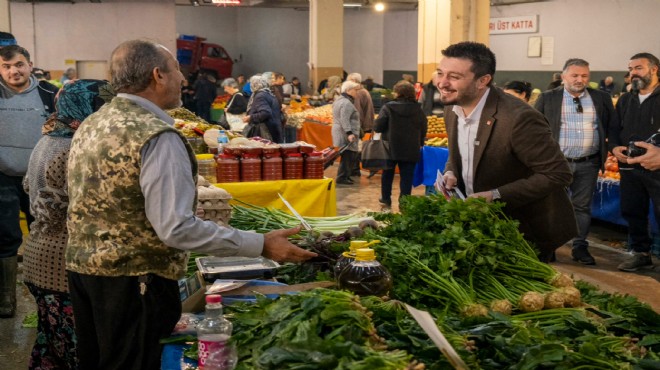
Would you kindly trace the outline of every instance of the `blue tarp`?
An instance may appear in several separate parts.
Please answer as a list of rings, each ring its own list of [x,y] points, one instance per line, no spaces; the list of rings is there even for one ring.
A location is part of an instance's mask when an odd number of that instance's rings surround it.
[[[433,186],[435,182],[438,169],[443,173],[449,154],[448,149],[443,147],[436,147],[424,146],[421,150],[421,158],[416,166],[413,181],[413,186],[416,187],[420,185]]]

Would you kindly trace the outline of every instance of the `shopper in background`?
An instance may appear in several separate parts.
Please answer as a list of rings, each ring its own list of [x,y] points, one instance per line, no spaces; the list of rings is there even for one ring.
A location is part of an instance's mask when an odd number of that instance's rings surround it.
[[[63,85],[70,82],[74,81],[77,78],[76,73],[76,69],[74,68],[67,68],[63,74],[59,82]]]
[[[421,105],[423,111],[426,116],[443,116],[444,112],[444,106],[441,100],[440,93],[436,86],[437,70],[432,73],[431,79],[428,83],[424,85],[423,89],[418,101]]]
[[[16,309],[16,290],[17,252],[22,242],[22,231],[20,225],[20,210],[25,214],[28,228],[34,219],[29,211],[29,198],[22,186],[23,177],[27,170],[30,155],[34,147],[41,137],[41,128],[48,115],[54,111],[57,88],[45,81],[39,81],[31,74],[32,66],[29,52],[21,46],[13,44],[0,48],[0,186],[0,318],[14,317]]]
[[[65,85],[58,95],[55,114],[51,115],[42,128],[42,137],[33,150],[23,185],[30,198],[30,209],[35,218],[24,249],[23,272],[26,285],[34,297],[37,305],[38,322],[36,340],[31,353],[28,369],[48,369],[52,368],[77,369],[76,342],[73,311],[69,294],[64,255],[68,237],[66,224],[68,197],[66,172],[69,150],[72,138],[80,124],[84,119],[114,97],[114,92],[107,81],[91,80],[76,80]]]
[[[284,95],[285,97],[298,98],[303,95],[303,91],[301,83],[298,77],[293,77],[290,83],[283,85],[283,89]]]
[[[69,241],[66,250],[66,267],[69,272],[69,287],[75,315],[79,365],[84,370],[113,369],[160,370],[161,339],[170,335],[181,313],[181,303],[177,280],[184,276],[190,251],[220,256],[266,257],[279,261],[301,261],[316,255],[292,245],[286,238],[300,231],[300,227],[261,234],[237,230],[195,217],[197,165],[194,153],[186,138],[173,128],[173,119],[163,111],[181,106],[180,88],[184,78],[173,55],[164,46],[143,40],[125,41],[113,51],[110,60],[110,72],[117,97],[82,122],[72,141],[68,164],[69,198],[68,223]]]
[[[449,155],[444,180],[449,188],[459,187],[467,196],[484,198],[489,202],[498,200],[506,203],[505,213],[519,222],[519,229],[540,251],[539,260],[546,262],[550,261],[556,249],[577,234],[576,220],[565,187],[569,185],[572,178],[570,169],[543,115],[524,102],[492,86],[496,63],[494,53],[484,45],[472,42],[462,42],[451,46],[441,52],[444,56],[438,66],[438,84],[445,107],[445,119],[449,140]]]
[[[358,112],[360,125],[359,139],[362,139],[365,133],[369,133],[373,130],[375,113],[371,96],[369,92],[361,86],[362,76],[358,73],[352,73],[347,75],[347,80],[357,83],[359,86],[357,93],[354,99],[354,106]],[[351,176],[361,176],[360,169],[360,152],[357,157],[352,171]]]
[[[556,88],[560,86],[562,82],[562,80],[561,73],[553,73],[552,78],[552,80],[547,87],[546,90],[551,90]]]
[[[607,77],[599,82],[598,90],[599,88],[599,90],[604,92],[611,96],[618,94],[617,90],[616,85],[612,76],[607,76]]]
[[[270,89],[269,83],[265,73],[262,75],[256,75],[251,77],[249,81],[251,88],[253,92],[248,102],[247,109],[247,114],[242,120],[247,124],[244,131],[245,137],[250,137],[259,136],[273,141],[279,144],[283,142],[282,128],[280,114],[280,105]]]
[[[631,86],[630,72],[626,72],[626,73],[624,76],[624,83],[622,87],[621,92],[622,93],[630,92]]]
[[[520,99],[525,102],[529,102],[531,96],[532,90],[532,86],[529,82],[523,81],[510,81],[505,84],[503,89],[505,93],[512,95]]]
[[[400,185],[399,201],[403,196],[411,194],[413,178],[416,164],[420,158],[420,150],[424,144],[427,130],[427,119],[419,104],[416,102],[414,86],[406,81],[401,81],[394,86],[395,100],[387,103],[382,107],[375,123],[375,132],[382,133],[382,139],[388,141],[390,146],[390,156],[394,164],[393,168],[383,171],[381,182],[381,194],[380,203],[387,207],[391,207],[392,184],[394,179],[395,167],[399,167]]]
[[[572,256],[573,260],[586,265],[595,265],[595,260],[588,251],[589,244],[587,238],[591,222],[591,211],[592,197],[596,187],[599,169],[604,172],[607,155],[606,136],[609,126],[615,118],[614,108],[611,97],[608,93],[587,87],[590,77],[589,63],[582,59],[573,58],[566,61],[562,72],[563,86],[544,92],[536,102],[535,108],[545,115],[549,123],[553,138],[559,145],[569,164],[573,177],[569,187],[570,197],[578,224],[578,234],[572,241]]]
[[[246,115],[247,107],[247,100],[239,90],[238,82],[232,78],[228,78],[222,81],[222,85],[224,92],[230,95],[230,98],[225,108],[224,113],[228,124],[232,131],[242,131],[245,126],[245,122],[241,119]]]
[[[350,185],[355,183],[350,177],[354,164],[358,159],[358,138],[360,127],[359,114],[354,104],[355,99],[361,86],[353,81],[346,81],[341,86],[341,95],[336,98],[332,106],[333,117],[332,134],[333,146],[337,148],[341,148],[348,144],[348,146],[341,155],[341,161],[337,172],[336,183],[339,184]]]
[[[241,91],[246,83],[246,79],[244,75],[243,74],[239,74],[236,78],[236,83],[237,81],[239,91]]]
[[[197,79],[193,85],[195,104],[196,108],[195,113],[206,121],[211,123],[211,106],[217,95],[217,91],[214,78],[213,77],[202,72],[200,72]]]
[[[322,92],[321,90],[322,97],[325,102],[331,103],[341,95],[341,89],[342,81],[339,76],[329,76],[326,86]]]
[[[194,96],[195,92],[187,78],[185,78],[182,85],[181,90],[181,94],[182,106],[192,112],[196,112],[196,104]]]
[[[660,220],[660,171],[641,168],[637,163],[643,163],[641,158],[630,159],[628,148],[630,141],[645,141],[652,135],[660,132],[660,86],[658,78],[660,63],[657,57],[649,53],[638,53],[631,57],[628,66],[631,79],[631,93],[622,95],[617,101],[616,110],[617,121],[609,127],[608,146],[620,164],[621,214],[628,223],[629,243],[634,255],[618,266],[621,271],[635,272],[640,268],[652,265],[651,249],[652,239],[649,233],[649,200],[652,204],[656,220]],[[649,161],[648,157],[643,161]]]

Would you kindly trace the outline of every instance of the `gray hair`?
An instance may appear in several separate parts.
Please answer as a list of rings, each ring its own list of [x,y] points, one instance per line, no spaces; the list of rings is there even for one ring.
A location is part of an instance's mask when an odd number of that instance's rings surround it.
[[[238,84],[236,80],[233,78],[228,78],[224,80],[223,81],[221,85],[223,87],[224,87],[228,86],[234,88],[238,88]]]
[[[253,92],[255,92],[264,88],[268,88],[269,84],[266,78],[262,75],[255,75],[251,77],[250,76],[249,84],[250,82],[250,87]]]
[[[265,79],[267,83],[267,86],[270,86],[273,78],[274,72],[264,72],[262,75]]]
[[[154,42],[147,40],[131,40],[122,43],[112,52],[110,64],[111,84],[117,93],[136,93],[141,92],[147,89],[153,78],[153,69],[158,68],[167,73],[170,71],[167,64],[167,58],[163,50],[166,50],[163,46]]]
[[[341,88],[341,93],[345,93],[351,90],[360,88],[360,84],[357,83],[353,81],[346,81],[342,83]]]
[[[563,70],[565,73],[569,67],[572,66],[589,67],[589,63],[585,60],[578,58],[571,58],[566,61]]]
[[[347,77],[346,79],[349,81],[354,81],[352,82],[361,83],[362,81],[362,77],[360,73],[350,73]]]

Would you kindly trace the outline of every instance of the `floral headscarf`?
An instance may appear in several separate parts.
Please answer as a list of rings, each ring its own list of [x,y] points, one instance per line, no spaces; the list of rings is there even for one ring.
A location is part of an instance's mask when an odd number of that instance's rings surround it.
[[[116,95],[109,82],[101,80],[81,79],[64,85],[58,93],[56,104],[56,112],[51,115],[42,127],[42,134],[57,137],[72,137],[79,126],[89,115],[97,111],[101,106],[110,101]]]

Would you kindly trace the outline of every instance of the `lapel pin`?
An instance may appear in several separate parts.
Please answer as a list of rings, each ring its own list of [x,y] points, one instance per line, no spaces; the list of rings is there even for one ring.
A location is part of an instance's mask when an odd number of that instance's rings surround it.
[[[485,123],[489,126],[493,123],[491,122],[493,121],[489,120]]]

